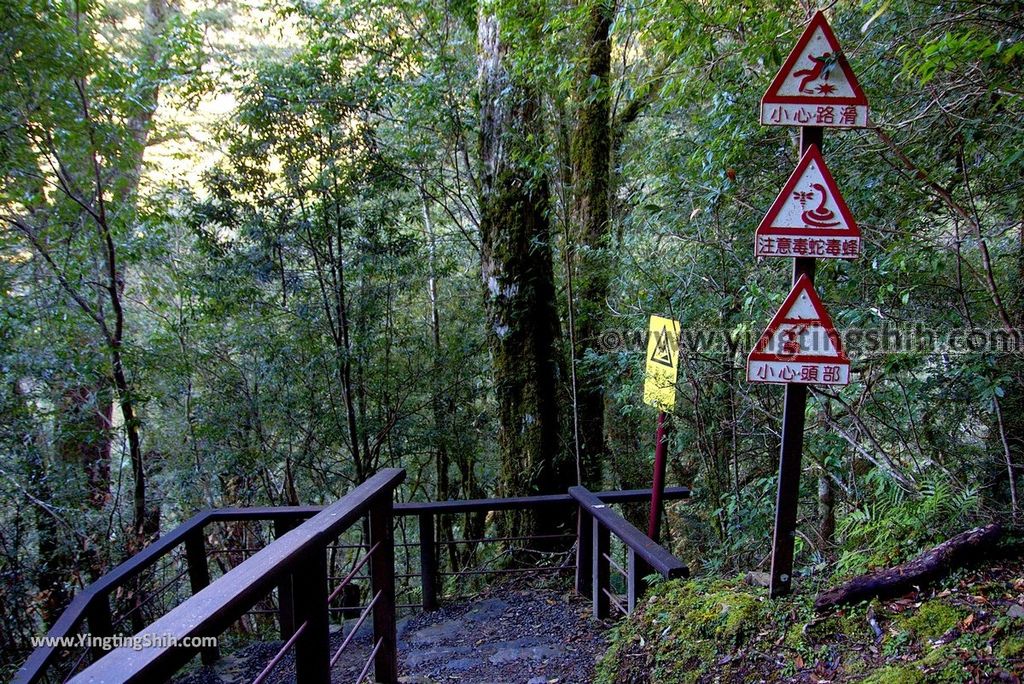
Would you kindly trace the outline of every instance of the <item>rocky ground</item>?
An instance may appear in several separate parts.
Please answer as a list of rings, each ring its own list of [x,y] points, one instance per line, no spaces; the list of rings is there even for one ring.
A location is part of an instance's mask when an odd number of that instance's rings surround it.
[[[491,591],[475,599],[402,621],[399,626],[400,680],[411,684],[438,684],[456,682],[467,684],[582,684],[593,681],[596,661],[606,649],[605,625],[592,619],[586,601],[571,592],[549,589],[508,587]],[[252,645],[177,680],[177,684],[233,684],[253,681],[282,643],[270,642]],[[355,682],[370,651],[370,632],[364,626],[332,671],[333,682]],[[268,680],[270,684],[294,683],[294,660],[289,654]],[[332,634],[332,648],[338,648],[344,636],[341,629]]]

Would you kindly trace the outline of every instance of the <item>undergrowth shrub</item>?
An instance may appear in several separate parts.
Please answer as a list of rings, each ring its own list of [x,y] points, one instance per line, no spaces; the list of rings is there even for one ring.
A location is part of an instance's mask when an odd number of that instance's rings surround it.
[[[872,471],[866,481],[872,492],[866,497],[867,503],[852,510],[837,522],[837,536],[841,549],[835,570],[835,576],[848,576],[904,562],[928,546],[937,543],[970,526],[979,509],[980,499],[977,489],[954,486],[947,478],[933,477],[926,481],[917,493],[910,493],[877,471]]]

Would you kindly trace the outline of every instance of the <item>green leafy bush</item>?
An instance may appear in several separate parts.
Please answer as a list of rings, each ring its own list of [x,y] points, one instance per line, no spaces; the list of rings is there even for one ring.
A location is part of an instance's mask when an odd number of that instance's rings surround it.
[[[948,480],[936,478],[925,483],[918,494],[908,493],[878,471],[873,471],[868,481],[874,490],[869,497],[869,502],[845,516],[836,524],[842,550],[836,566],[835,577],[859,574],[878,567],[885,567],[904,562],[928,546],[938,542],[961,530],[978,510],[979,500],[977,490],[956,488]]]

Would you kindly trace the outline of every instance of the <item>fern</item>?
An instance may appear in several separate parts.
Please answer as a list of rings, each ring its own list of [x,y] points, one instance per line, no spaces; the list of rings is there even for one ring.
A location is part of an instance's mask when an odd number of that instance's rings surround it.
[[[854,509],[837,522],[837,533],[843,548],[837,567],[837,575],[855,574],[876,567],[903,562],[924,548],[951,535],[966,525],[977,512],[980,501],[977,489],[956,487],[946,478],[934,477],[925,481],[916,494],[909,494],[884,477],[869,478],[869,485],[874,487],[871,503]]]

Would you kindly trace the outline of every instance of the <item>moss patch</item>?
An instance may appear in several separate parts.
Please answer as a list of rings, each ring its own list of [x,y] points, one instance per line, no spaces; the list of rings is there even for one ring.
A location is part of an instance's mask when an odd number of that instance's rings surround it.
[[[827,679],[833,682],[870,682],[876,684],[958,683],[977,680],[990,681],[1024,673],[1024,641],[1020,627],[1024,620],[1005,617],[1011,597],[1024,586],[1024,564],[1015,564],[950,579],[946,585],[933,588],[928,595],[848,606],[821,616],[812,608],[816,588],[804,585],[804,593],[772,600],[765,589],[750,587],[738,580],[700,580],[665,582],[649,592],[632,616],[616,627],[609,649],[598,668],[597,682],[604,684],[709,684],[713,682],[746,681],[782,682]],[[883,636],[877,637],[867,618],[870,614]],[[936,646],[930,643],[946,634],[948,643]],[[983,595],[973,584],[992,589]]]
[[[1024,637],[1015,636],[1007,639],[1000,646],[998,652],[999,656],[1003,658],[1017,658],[1024,657]]]
[[[901,666],[889,666],[882,669],[863,680],[864,684],[920,684],[926,681],[925,675],[915,667],[907,665]]]
[[[918,610],[908,615],[900,617],[896,622],[898,626],[911,632],[917,639],[922,641],[936,639],[950,630],[966,617],[966,612],[939,600],[932,600],[922,604]]]
[[[775,607],[768,600],[765,590],[747,587],[735,581],[677,581],[661,584],[652,591],[638,612],[616,632],[612,646],[599,667],[598,682],[650,681],[672,683],[695,682],[714,671],[723,676],[736,671],[731,659],[716,654],[740,651],[766,624],[776,621]],[[649,668],[646,678],[641,671]]]

